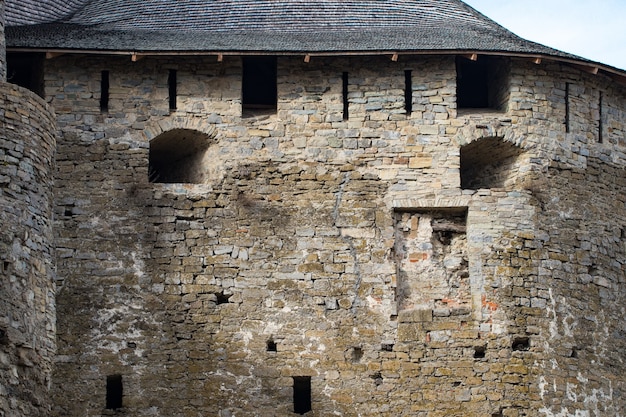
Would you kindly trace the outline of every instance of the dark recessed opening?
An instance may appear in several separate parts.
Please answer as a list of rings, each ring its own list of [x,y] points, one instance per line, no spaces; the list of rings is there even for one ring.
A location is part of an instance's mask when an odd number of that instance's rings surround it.
[[[177,110],[177,71],[173,69],[169,70],[168,79],[169,106],[169,110]]]
[[[108,69],[101,72],[100,99],[100,109],[103,113],[108,111],[109,103],[110,77]]]
[[[456,63],[457,75],[457,106],[459,109],[470,108],[487,108],[499,110],[504,110],[508,101],[509,90],[508,79],[508,70],[507,61],[497,57],[479,56],[476,60],[472,60],[465,57],[457,57]]]
[[[518,161],[523,155],[523,150],[517,146],[498,137],[486,137],[472,142],[460,148],[460,177],[462,189],[501,188],[513,181],[517,169]]]
[[[410,116],[412,112],[412,70],[405,70],[405,89],[404,93],[405,105],[405,111],[407,116]]]
[[[277,343],[272,339],[271,339],[267,341],[266,346],[266,350],[269,352],[277,352]]]
[[[570,97],[569,99],[570,91],[570,83],[566,81],[565,88],[565,125],[566,133],[570,133]]]
[[[371,377],[374,381],[375,385],[378,386],[382,384],[383,382],[383,380],[381,372],[375,372]]]
[[[474,358],[481,359],[481,358],[485,358],[486,351],[486,347],[484,346],[475,346],[474,349]]]
[[[354,347],[352,351],[352,355],[351,356],[352,362],[359,362],[363,356],[363,352],[362,348],[358,347]]]
[[[294,413],[300,414],[304,414],[311,410],[311,376],[294,376],[293,379],[293,393]]]
[[[349,116],[349,105],[348,94],[349,76],[348,72],[343,72],[342,77],[342,90],[343,112],[343,120],[348,120]]]
[[[577,358],[578,356],[578,348],[574,347],[571,352],[570,357],[573,358]]]
[[[248,114],[253,115],[259,112],[275,112],[277,108],[277,59],[273,56],[249,56],[242,58],[243,69],[242,84],[242,109],[244,112],[244,116]]]
[[[7,70],[7,82],[29,89],[41,97],[44,97],[44,54],[38,53],[9,52],[6,54]]]
[[[602,91],[599,92],[598,109],[598,114],[599,112],[598,121],[598,143],[603,143],[603,95]]]
[[[120,375],[111,375],[107,376],[106,395],[106,409],[117,409],[122,408],[123,391],[122,376]]]
[[[211,143],[211,137],[204,133],[195,130],[185,129],[174,129],[163,133],[150,141],[148,176],[149,181],[155,183],[203,183],[206,170],[202,159]]]
[[[395,344],[389,343],[385,343],[381,344],[381,349],[382,351],[386,351],[390,352],[393,351],[394,345]]]
[[[528,337],[518,337],[513,339],[512,346],[512,350],[515,351],[528,351],[530,348],[530,341]]]
[[[11,264],[9,261],[3,261],[2,264],[2,272],[8,272],[9,269]]]
[[[229,298],[232,297],[232,294],[225,294],[223,291],[219,293],[214,294],[216,295],[216,301],[218,305],[223,304],[225,304],[229,302]]]
[[[9,341],[6,330],[4,329],[0,329],[0,345],[6,345],[10,342]]]

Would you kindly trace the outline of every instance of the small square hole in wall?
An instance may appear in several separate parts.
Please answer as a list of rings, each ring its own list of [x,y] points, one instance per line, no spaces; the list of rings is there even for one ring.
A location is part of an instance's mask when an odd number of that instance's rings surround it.
[[[484,346],[475,346],[474,349],[474,358],[479,359],[485,358],[486,351],[486,347]]]
[[[223,304],[225,304],[229,302],[230,297],[232,297],[232,294],[225,294],[223,291],[219,293],[214,294],[216,295],[216,301],[218,305]]]
[[[373,379],[376,386],[383,384],[383,379],[382,375],[380,371],[376,372],[370,377]]]
[[[352,350],[352,357],[351,355],[352,362],[358,362],[362,359],[363,355],[363,351],[361,347],[354,347]]]
[[[277,352],[277,344],[273,339],[269,339],[266,343],[266,351],[271,352]]]
[[[528,337],[517,337],[513,339],[512,346],[512,350],[515,351],[528,351],[530,348],[530,341]]]
[[[381,350],[384,351],[392,352],[394,347],[394,344],[392,343],[382,343],[381,346]]]

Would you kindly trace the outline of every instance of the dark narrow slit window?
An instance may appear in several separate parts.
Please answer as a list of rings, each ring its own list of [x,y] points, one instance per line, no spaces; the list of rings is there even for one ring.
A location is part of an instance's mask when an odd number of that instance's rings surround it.
[[[109,70],[105,70],[101,72],[101,85],[100,108],[101,112],[107,112],[109,107],[109,90],[110,86],[109,77]]]
[[[598,130],[598,143],[603,143],[603,94],[600,90],[599,94],[598,113],[599,111]]]
[[[293,391],[294,413],[300,414],[304,414],[311,410],[311,376],[298,376],[293,378]]]
[[[248,56],[242,58],[242,109],[244,117],[253,116],[260,114],[273,113],[277,112],[277,58],[274,56]]]
[[[177,70],[169,70],[168,80],[169,102],[169,110],[177,110]]]
[[[349,111],[348,88],[348,72],[343,72],[342,77],[342,88],[343,110],[343,120],[348,120],[349,116]]]
[[[404,95],[406,116],[410,116],[412,112],[412,70],[405,70],[405,88]]]
[[[566,81],[565,88],[565,125],[566,133],[570,133],[570,105],[569,107],[570,83]]]
[[[122,408],[123,388],[122,379],[122,375],[107,375],[106,396],[106,409],[117,409]]]

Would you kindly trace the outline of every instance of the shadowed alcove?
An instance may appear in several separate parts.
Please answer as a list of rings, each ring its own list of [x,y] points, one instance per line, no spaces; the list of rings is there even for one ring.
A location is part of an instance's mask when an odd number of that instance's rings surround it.
[[[204,177],[203,158],[213,138],[207,134],[196,130],[188,129],[173,129],[159,135],[150,142],[149,161],[149,181],[155,183],[203,183]]]
[[[461,147],[460,152],[461,189],[502,188],[512,186],[519,177],[522,166],[522,161],[526,160],[524,151],[517,146],[498,137],[489,137],[479,139]]]

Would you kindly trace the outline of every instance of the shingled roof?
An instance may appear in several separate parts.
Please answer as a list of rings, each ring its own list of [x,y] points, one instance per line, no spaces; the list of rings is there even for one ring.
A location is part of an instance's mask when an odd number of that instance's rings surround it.
[[[590,63],[591,61],[520,38],[459,0],[6,0],[7,48],[12,49],[27,49],[70,51],[149,53],[273,53],[279,54],[392,53],[445,53],[474,52],[543,57]]]

